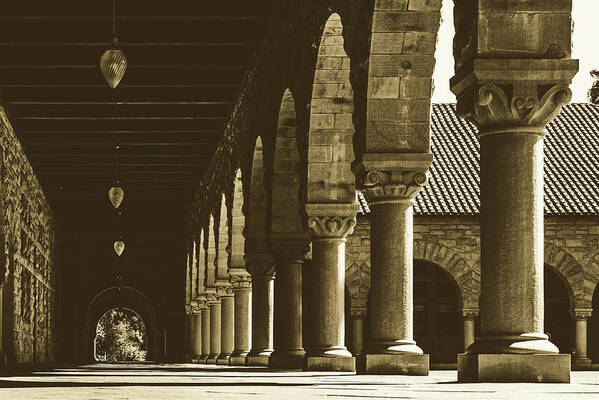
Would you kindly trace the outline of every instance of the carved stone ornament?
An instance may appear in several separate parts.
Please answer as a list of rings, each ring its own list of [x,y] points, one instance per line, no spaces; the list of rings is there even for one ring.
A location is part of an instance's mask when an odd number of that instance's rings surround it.
[[[396,171],[390,172],[374,171],[365,171],[360,177],[359,182],[363,192],[368,201],[375,202],[378,200],[398,200],[413,201],[423,187],[427,184],[428,180],[427,172],[423,171]]]
[[[520,128],[524,131],[530,131],[544,134],[546,125],[559,113],[562,105],[568,104],[571,99],[572,93],[568,86],[564,84],[548,85],[541,85],[529,82],[517,82],[510,85],[502,85],[489,83],[475,87],[467,96],[472,96],[471,100],[461,97],[458,103],[458,115],[467,119],[479,127],[482,135],[498,133],[515,128]]]
[[[587,319],[591,317],[593,310],[594,309],[588,309],[584,308],[586,309],[574,309],[572,312],[573,317],[578,320]]]
[[[463,318],[477,318],[479,315],[479,309],[469,308],[463,308],[462,310],[462,314]]]
[[[306,256],[310,251],[310,245],[307,239],[299,239],[295,240],[289,239],[272,239],[271,244],[272,250],[275,257],[279,260],[304,260]]]
[[[365,309],[359,308],[361,309],[353,309],[352,307],[351,312],[351,317],[355,319],[364,319],[366,315],[367,310]]]
[[[251,288],[251,276],[243,275],[244,276],[238,275],[234,275],[230,277],[230,281],[234,289],[243,288]]]
[[[216,288],[217,294],[220,297],[228,297],[233,296],[234,293],[233,286],[220,286]]]
[[[357,221],[355,216],[308,216],[307,224],[311,234],[316,238],[344,238],[352,233]]]
[[[246,270],[251,274],[253,278],[260,277],[265,277],[274,278],[275,274],[275,265],[274,260],[270,254],[258,254],[254,255],[250,254],[245,256],[246,266]]]
[[[219,303],[220,301],[217,295],[212,293],[208,293],[210,294],[206,294],[206,301],[208,305]]]

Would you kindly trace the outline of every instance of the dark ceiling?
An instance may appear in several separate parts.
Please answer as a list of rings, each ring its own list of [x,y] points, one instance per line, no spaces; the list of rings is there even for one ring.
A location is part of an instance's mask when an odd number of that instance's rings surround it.
[[[158,226],[164,223],[180,224],[202,175],[219,140],[224,120],[233,104],[246,69],[264,34],[270,1],[229,0],[217,1],[168,0],[162,1],[121,0],[116,2],[117,33],[128,60],[128,70],[116,90],[109,89],[99,69],[99,57],[112,43],[112,0],[83,1],[79,0],[33,1],[3,1],[0,13],[0,97],[14,128],[62,226],[71,228],[100,230],[113,228],[114,214],[106,193],[115,180],[115,146],[118,142],[119,178],[126,191],[122,219],[124,226]],[[118,140],[113,132],[118,125]]]

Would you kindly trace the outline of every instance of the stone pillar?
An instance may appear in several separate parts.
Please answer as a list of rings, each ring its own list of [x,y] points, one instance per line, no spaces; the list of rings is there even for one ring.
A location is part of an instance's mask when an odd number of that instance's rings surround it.
[[[274,351],[271,355],[269,362],[270,368],[283,369],[299,369],[303,367],[305,353],[302,342],[302,273],[303,261],[310,249],[307,238],[303,235],[294,238],[277,236],[271,238],[273,251],[276,262],[275,299],[274,312]]]
[[[351,350],[353,355],[356,356],[362,354],[364,347],[364,319],[366,310],[362,309],[351,309],[352,333],[352,345]]]
[[[413,201],[427,181],[427,170],[432,160],[432,154],[397,154],[389,156],[380,154],[364,153],[361,162],[353,168],[368,200],[371,214],[371,293],[376,293],[370,300],[370,341],[365,345],[364,354],[358,358],[358,369],[359,373],[389,374],[428,375],[429,359],[417,345],[413,338]]]
[[[559,350],[544,333],[543,274],[544,263],[543,196],[543,139],[546,132],[545,127],[571,98],[571,90],[567,87],[577,70],[577,61],[566,59],[476,59],[452,79],[452,88],[458,99],[458,114],[469,119],[478,126],[480,144],[481,246],[480,334],[464,355],[458,355],[458,382],[514,381],[519,382],[570,382],[570,355],[564,354],[558,355]]]
[[[0,281],[0,368],[7,365],[7,359],[4,351],[3,342],[3,290],[4,282]]]
[[[194,354],[194,349],[193,344],[194,346],[195,328],[193,314],[191,310],[191,306],[187,306],[186,315],[186,320],[185,322],[187,330],[186,354],[185,359],[186,362],[192,362]]]
[[[234,348],[234,294],[232,286],[219,288],[219,292],[221,300],[221,352],[217,359],[217,364],[225,365],[229,365],[229,360]]]
[[[312,264],[309,272],[311,285],[310,292],[313,298],[311,313],[313,318],[310,346],[307,350],[305,365],[305,370],[336,371],[355,371],[355,359],[345,346],[345,244],[347,235],[352,233],[356,223],[357,204],[340,204],[306,204],[306,211],[308,218],[307,224],[312,238]]]
[[[479,314],[479,309],[472,309],[462,308],[463,323],[464,351],[475,341],[475,321]]]
[[[192,357],[191,362],[198,362],[201,357],[202,353],[202,319],[201,310],[198,306],[198,308],[193,310],[193,324],[194,326],[192,340],[192,350],[191,355]]]
[[[252,321],[251,308],[252,310],[251,293],[252,293],[250,276],[244,275],[230,277],[234,290],[234,350],[230,358],[230,365],[246,365],[246,358],[251,348],[251,333],[252,329],[251,325]]]
[[[268,366],[270,356],[273,351],[273,325],[274,303],[274,282],[275,276],[274,261],[270,255],[266,254],[250,255],[246,257],[246,267],[252,276],[252,349],[246,359],[246,365],[263,366]]]
[[[215,295],[210,295],[208,299],[208,303],[210,310],[210,352],[206,362],[208,364],[216,364],[216,361],[221,351],[221,301]]]
[[[210,335],[210,325],[211,315],[210,309],[206,303],[201,310],[202,342],[202,354],[199,362],[205,364],[210,354],[210,342],[211,344]]]
[[[588,357],[587,350],[587,322],[593,311],[592,309],[574,309],[573,316],[575,319],[575,347],[576,351],[574,363],[574,367],[577,369],[590,369],[591,365],[591,361]]]

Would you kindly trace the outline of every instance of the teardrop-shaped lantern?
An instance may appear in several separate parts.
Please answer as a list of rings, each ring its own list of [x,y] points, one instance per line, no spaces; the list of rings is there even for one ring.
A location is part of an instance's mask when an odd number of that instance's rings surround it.
[[[100,63],[101,70],[107,82],[112,89],[116,88],[122,79],[127,68],[127,59],[123,51],[119,49],[106,50],[101,56]]]
[[[110,201],[114,207],[115,209],[119,207],[123,200],[124,196],[124,190],[119,186],[115,186],[110,188],[109,193],[109,197]]]
[[[125,245],[124,241],[120,240],[114,242],[114,249],[117,255],[119,256],[123,253],[125,246]]]

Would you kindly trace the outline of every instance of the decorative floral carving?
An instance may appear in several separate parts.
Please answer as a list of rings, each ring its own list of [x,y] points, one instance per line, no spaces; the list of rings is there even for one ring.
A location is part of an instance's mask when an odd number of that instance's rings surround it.
[[[462,311],[462,316],[465,318],[477,318],[479,315],[479,309],[469,308],[463,308]]]
[[[275,265],[272,256],[265,254],[261,254],[259,255],[246,255],[246,268],[249,273],[254,277],[271,277],[271,278],[275,276]]]
[[[310,245],[308,241],[304,239],[296,239],[298,240],[286,239],[282,240],[276,239],[271,240],[271,245],[273,252],[274,256],[278,259],[287,260],[303,260],[310,251]]]
[[[525,128],[529,131],[534,131],[543,134],[545,126],[558,114],[562,106],[570,101],[572,93],[567,84],[543,85],[528,81],[504,85],[488,83],[476,85],[459,97],[457,111],[459,116],[467,119],[479,127],[482,135],[498,133],[508,128]]]
[[[391,172],[371,170],[372,171],[364,171],[361,175],[359,181],[362,191],[370,202],[374,202],[382,200],[406,200],[410,201],[414,199],[422,188],[428,181],[427,171],[395,171]]]
[[[245,275],[235,275],[230,277],[230,281],[234,289],[241,288],[251,288],[251,276]]]
[[[233,296],[234,292],[233,290],[233,286],[220,286],[216,288],[217,294],[220,297],[226,297]]]
[[[356,223],[356,216],[309,216],[307,222],[308,227],[313,236],[319,238],[343,238],[352,233]]]
[[[585,309],[574,309],[572,313],[572,314],[574,318],[579,320],[583,319],[587,319],[591,317],[593,310],[594,309],[589,309],[583,308]]]

